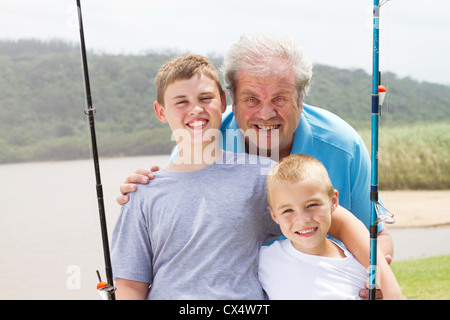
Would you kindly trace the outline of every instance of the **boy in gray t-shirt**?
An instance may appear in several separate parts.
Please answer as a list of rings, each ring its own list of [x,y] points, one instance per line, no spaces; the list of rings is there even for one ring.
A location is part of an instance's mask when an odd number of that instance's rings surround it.
[[[159,97],[153,107],[160,120],[170,125],[180,151],[178,158],[156,174],[155,179],[147,186],[140,186],[127,205],[123,207],[112,237],[112,254],[113,272],[116,279],[116,299],[265,299],[263,291],[258,281],[257,270],[258,250],[271,234],[282,235],[279,227],[272,221],[268,212],[265,187],[267,173],[274,164],[271,160],[245,154],[238,155],[220,150],[220,131],[221,117],[226,107],[225,95],[220,85],[216,69],[203,57],[188,55],[172,59],[162,67],[155,80]]]
[[[272,163],[254,164],[255,156],[223,152],[222,158],[203,169],[191,172],[158,171],[151,184],[141,186],[131,197],[129,204],[125,205],[114,232],[113,261],[113,270],[116,277],[152,284],[147,299],[231,299],[265,299],[264,293],[258,280],[257,265],[259,248],[266,242],[271,234],[281,235],[280,229],[272,220],[267,208],[265,185],[266,175],[261,173],[261,169],[270,168]]]

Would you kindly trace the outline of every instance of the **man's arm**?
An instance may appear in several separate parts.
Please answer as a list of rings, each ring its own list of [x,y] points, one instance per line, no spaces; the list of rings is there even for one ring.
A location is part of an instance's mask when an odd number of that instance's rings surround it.
[[[332,219],[330,228],[328,234],[344,243],[344,244],[348,249],[358,260],[362,264],[366,267],[369,267],[370,261],[370,235],[365,225],[346,209],[340,206],[338,206],[336,210],[332,214]]]
[[[329,235],[343,242],[348,249],[358,260],[362,265],[368,268],[370,264],[370,235],[364,224],[345,208],[339,206],[333,213],[331,226],[329,231]],[[386,297],[388,299],[400,299],[402,298],[400,289],[395,277],[389,267],[387,260],[383,256],[384,252],[380,245],[378,247],[378,269],[381,274],[381,291],[386,291]],[[360,295],[363,299],[368,297],[368,290],[361,290]],[[382,235],[381,239],[386,239],[386,236]],[[377,294],[377,298],[381,298],[381,294]],[[382,296],[385,296],[383,292]]]
[[[351,197],[351,207],[350,211],[368,227],[370,223],[371,205],[370,197],[371,173],[371,162],[369,153],[361,137],[355,132],[355,149],[352,154],[354,155],[350,165]],[[382,250],[383,255],[389,263],[391,262],[393,253],[393,247],[391,238],[386,228],[386,223],[384,227],[378,235],[378,242],[379,246]]]
[[[149,284],[147,283],[129,280],[118,278],[115,285],[116,289],[115,295],[117,300],[146,300],[149,289]]]
[[[381,250],[382,255],[384,256],[388,264],[390,264],[392,260],[393,252],[393,246],[392,239],[386,228],[386,226],[385,225],[382,231],[378,233],[377,241],[379,246]]]
[[[390,268],[386,259],[383,259],[382,253],[384,252],[379,247],[376,254],[381,257],[377,261],[377,277],[376,281],[377,285],[381,290],[382,294],[384,300],[402,300],[403,298],[401,290],[399,285],[396,279],[394,274]],[[359,295],[364,299],[364,295]]]

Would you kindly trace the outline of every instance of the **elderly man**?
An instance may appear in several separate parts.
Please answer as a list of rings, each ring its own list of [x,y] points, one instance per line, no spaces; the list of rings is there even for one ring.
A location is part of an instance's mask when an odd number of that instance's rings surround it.
[[[368,152],[361,138],[353,128],[340,118],[325,110],[304,104],[305,98],[308,92],[312,75],[312,64],[304,54],[302,48],[289,37],[275,37],[260,35],[246,35],[232,46],[225,57],[222,69],[226,86],[232,98],[232,106],[224,113],[221,130],[224,140],[222,146],[227,151],[254,153],[269,157],[276,161],[292,153],[301,153],[310,155],[320,160],[326,168],[334,186],[339,192],[339,204],[350,211],[368,227],[370,223],[370,160]],[[137,190],[135,183],[145,183],[153,177],[151,171],[140,169],[130,175],[120,189],[122,194],[117,200],[120,205],[128,201],[127,193]],[[391,238],[384,227],[379,234],[379,244],[389,263],[393,252]]]

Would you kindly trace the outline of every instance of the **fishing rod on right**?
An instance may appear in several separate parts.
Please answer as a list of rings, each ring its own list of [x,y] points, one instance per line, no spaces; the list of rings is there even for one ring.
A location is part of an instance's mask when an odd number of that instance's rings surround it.
[[[379,119],[384,98],[386,91],[385,87],[380,84],[379,57],[379,28],[380,6],[391,0],[378,1],[380,0],[374,0],[373,5],[373,40],[372,83],[372,115],[371,144],[371,175],[370,198],[371,203],[370,224],[370,255],[369,278],[369,300],[376,300],[376,294],[377,260],[377,242],[379,223],[394,223],[393,214],[382,205],[379,200],[378,185],[378,149],[379,127]]]

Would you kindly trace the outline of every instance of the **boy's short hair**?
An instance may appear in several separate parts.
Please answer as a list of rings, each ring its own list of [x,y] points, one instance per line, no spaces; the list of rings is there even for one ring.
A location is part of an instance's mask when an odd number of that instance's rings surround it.
[[[190,79],[195,75],[204,75],[215,81],[221,95],[223,94],[223,90],[219,78],[217,70],[211,62],[203,56],[191,54],[185,55],[175,57],[166,62],[160,69],[155,79],[155,83],[157,91],[157,102],[163,106],[164,106],[164,95],[167,87],[177,81]]]
[[[292,154],[287,157],[283,158],[280,162],[271,169],[267,179],[267,198],[270,206],[271,203],[270,196],[270,191],[276,183],[283,181],[290,182],[296,182],[313,177],[322,181],[330,198],[334,197],[334,188],[329,177],[327,170],[321,162],[315,158],[304,154]]]

